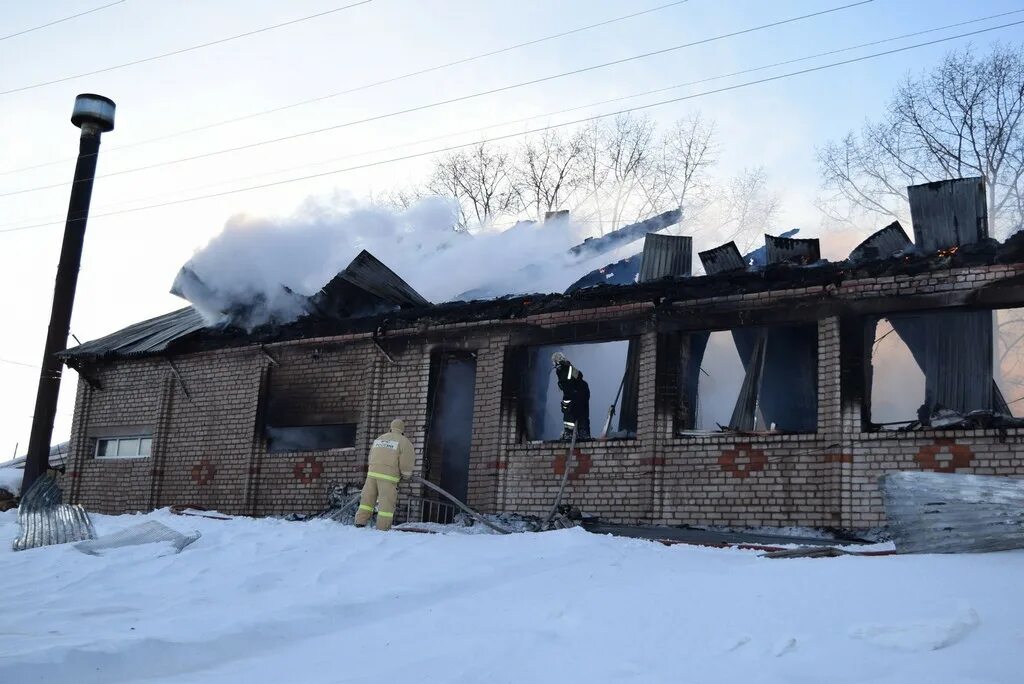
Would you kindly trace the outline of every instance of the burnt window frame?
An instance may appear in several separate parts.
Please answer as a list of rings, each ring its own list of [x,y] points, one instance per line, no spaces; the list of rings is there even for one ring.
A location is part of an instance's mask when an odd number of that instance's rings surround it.
[[[503,368],[502,401],[503,411],[513,419],[515,432],[513,444],[519,446],[548,446],[565,443],[560,439],[528,439],[527,405],[523,398],[529,395],[533,367],[527,358],[531,350],[546,347],[565,347],[623,342],[636,345],[638,355],[641,348],[643,336],[642,332],[637,331],[619,336],[560,336],[526,341],[510,344],[506,347]],[[607,411],[602,411],[598,420],[591,414],[591,441],[616,444],[634,442],[639,438],[635,431],[630,436],[601,439],[600,434],[607,416]],[[639,424],[640,388],[640,368],[638,363],[637,371],[637,421]],[[617,403],[616,418],[621,418],[621,409],[626,393],[625,387]],[[629,353],[628,349],[623,374],[628,367]]]
[[[687,329],[658,332],[658,355],[656,371],[656,388],[659,413],[670,412],[672,437],[676,439],[706,438],[723,436],[733,439],[740,434],[773,435],[817,435],[821,429],[820,420],[821,399],[820,392],[821,344],[820,333],[821,319],[808,320],[775,320],[768,322],[729,326],[718,326],[699,329]],[[683,406],[683,392],[682,383],[687,382],[689,375],[682,370],[682,345],[690,342],[694,336],[707,335],[709,340],[704,343],[704,355],[712,333],[720,332],[731,333],[737,330],[751,330],[794,329],[808,328],[808,338],[813,340],[813,366],[808,374],[810,382],[808,395],[813,401],[813,425],[807,429],[771,431],[766,427],[758,431],[749,432],[726,430],[700,430],[696,428],[697,411]],[[698,403],[700,395],[699,383],[703,362],[696,368],[697,384],[693,389],[693,397]],[[680,424],[685,420],[693,421],[689,427]],[[756,404],[760,404],[760,388]],[[741,399],[738,393],[734,401]]]
[[[326,414],[307,414],[322,419],[312,422],[299,422],[288,420],[281,422],[271,422],[272,408],[271,386],[272,370],[269,366],[264,372],[260,382],[257,415],[255,426],[256,437],[263,452],[268,455],[281,456],[342,451],[354,451],[358,443],[360,423],[363,416],[360,411],[355,411]],[[329,446],[320,448],[300,449],[272,449],[272,438],[268,433],[268,429],[279,429],[333,427],[341,427],[351,425],[352,443],[340,446]]]
[[[977,312],[988,312],[993,316],[992,361],[993,387],[1005,401],[1011,404],[1018,398],[1004,396],[998,379],[1001,374],[997,352],[998,338],[998,313],[1005,310],[1024,309],[1024,302],[1000,303],[996,305],[929,307],[853,315],[840,318],[841,403],[845,408],[856,402],[859,406],[859,432],[864,435],[912,436],[924,434],[940,435],[954,431],[972,433],[993,428],[980,426],[970,427],[961,425],[945,427],[922,426],[913,430],[886,429],[886,423],[877,423],[872,420],[872,397],[874,381],[874,346],[878,324],[885,319],[891,323],[891,318]],[[893,331],[913,355],[910,344],[893,326]],[[1024,429],[1003,426],[995,428],[1005,432]],[[927,372],[918,364],[918,368],[923,375]],[[928,400],[926,393],[922,398],[922,404]],[[908,426],[916,421],[912,419],[905,422]],[[892,426],[905,421],[893,421]]]

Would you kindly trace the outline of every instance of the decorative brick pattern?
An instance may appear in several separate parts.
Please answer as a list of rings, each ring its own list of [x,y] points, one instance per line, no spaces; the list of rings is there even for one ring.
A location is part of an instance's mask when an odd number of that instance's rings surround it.
[[[324,470],[323,462],[318,457],[308,456],[295,464],[293,470],[294,478],[304,484],[309,484],[320,478]]]
[[[204,458],[194,465],[191,470],[191,478],[193,482],[200,486],[206,485],[213,481],[216,475],[216,469],[209,460]]]
[[[763,450],[754,448],[748,443],[737,443],[734,448],[722,451],[718,459],[718,463],[723,471],[729,473],[734,477],[742,479],[749,477],[752,473],[763,470],[767,462],[767,458]]]
[[[589,473],[592,465],[592,460],[589,454],[585,453],[580,449],[575,449],[573,453],[572,467],[568,476],[568,481],[575,481],[580,479],[588,473]],[[564,476],[566,465],[566,453],[555,457],[552,465],[552,469],[555,475]]]
[[[952,439],[937,439],[934,444],[923,447],[917,454],[915,458],[923,470],[950,473],[955,472],[959,469],[969,467],[974,458],[974,454],[970,447],[964,444],[958,444]]]

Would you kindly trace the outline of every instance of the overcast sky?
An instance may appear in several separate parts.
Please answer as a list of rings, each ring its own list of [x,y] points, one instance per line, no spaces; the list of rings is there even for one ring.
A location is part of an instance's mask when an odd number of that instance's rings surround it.
[[[107,174],[329,126],[575,69],[851,3],[847,0],[693,0],[630,19],[390,84],[198,132],[176,135],[184,130],[332,93],[669,3],[665,0],[377,0],[347,10],[158,60],[33,88],[21,88],[189,47],[333,9],[356,0],[131,0],[23,35],[2,37],[107,4],[113,0],[0,1],[0,91],[16,91],[0,95],[0,194],[53,184],[61,187],[0,197],[0,289],[4,302],[0,352],[0,461],[26,449],[49,310],[79,132],[68,121],[75,94],[94,91],[117,101],[116,130],[104,135],[71,331],[83,342],[184,305],[167,291],[179,267],[234,215],[287,216],[307,197],[340,193],[357,198],[422,180],[431,162],[425,157],[215,198],[105,217],[101,214],[391,158],[485,137],[477,128],[533,115],[536,121],[489,130],[495,136],[688,94],[1019,19],[1020,15],[826,58],[558,116],[545,116],[562,109],[1018,9],[1011,1],[880,0],[807,20],[476,99],[228,154],[103,178]],[[716,122],[722,147],[720,174],[763,165],[783,201],[782,227],[802,227],[804,236],[819,234],[823,220],[813,204],[820,191],[815,148],[878,115],[900,77],[935,64],[945,52],[968,41],[960,40],[655,108],[646,113],[665,124],[696,110]],[[77,374],[66,372],[53,441],[64,440],[69,433]],[[971,38],[977,44],[1022,39],[1021,26]],[[471,133],[385,152],[373,151],[464,130]],[[5,172],[55,161],[60,163],[10,173]],[[163,135],[160,142],[133,145]]]

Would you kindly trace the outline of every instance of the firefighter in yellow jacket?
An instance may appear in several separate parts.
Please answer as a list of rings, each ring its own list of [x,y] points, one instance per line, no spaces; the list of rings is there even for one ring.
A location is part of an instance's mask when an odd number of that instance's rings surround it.
[[[361,527],[366,525],[374,509],[374,504],[377,503],[377,521],[376,526],[378,530],[388,530],[392,525],[398,495],[397,488],[400,481],[411,478],[415,460],[414,448],[411,443],[404,435],[404,421],[396,419],[391,422],[390,431],[379,436],[373,443],[369,453],[368,471],[354,525]]]

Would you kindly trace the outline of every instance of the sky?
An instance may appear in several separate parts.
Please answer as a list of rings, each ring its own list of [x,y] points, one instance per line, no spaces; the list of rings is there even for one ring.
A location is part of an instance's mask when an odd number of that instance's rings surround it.
[[[61,80],[339,8],[358,0],[178,0],[125,0],[83,16],[19,35],[10,34],[113,3],[109,0],[0,3],[0,251],[0,286],[5,320],[0,333],[0,460],[25,452],[79,132],[68,120],[76,94],[95,91],[117,102],[116,129],[103,138],[71,329],[82,342],[185,305],[168,291],[179,268],[234,217],[261,219],[289,216],[310,197],[359,200],[422,181],[430,167],[432,154],[395,162],[394,158],[689,95],[690,99],[644,110],[662,126],[698,111],[716,123],[720,145],[719,174],[762,165],[783,204],[778,223],[812,237],[826,230],[815,200],[821,195],[816,149],[884,112],[886,99],[903,76],[931,67],[951,48],[1024,38],[1019,26],[752,86],[701,95],[707,90],[1017,20],[1019,15],[649,96],[553,116],[558,110],[1024,8],[1010,1],[877,0],[817,17],[473,99],[191,161],[166,162],[318,129],[548,76],[849,4],[857,0],[692,0],[600,27],[322,101],[199,131],[190,129],[331,94],[667,4],[672,0],[376,0],[279,28],[103,73]],[[365,164],[374,166],[269,187],[135,211],[126,210]],[[77,374],[65,371],[53,442],[69,435]],[[480,128],[527,117],[536,119],[480,132]],[[862,233],[880,227],[866,218]],[[446,134],[460,134],[434,142],[418,142]],[[836,237],[836,251],[851,246]]]

